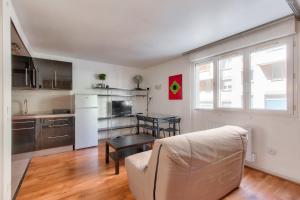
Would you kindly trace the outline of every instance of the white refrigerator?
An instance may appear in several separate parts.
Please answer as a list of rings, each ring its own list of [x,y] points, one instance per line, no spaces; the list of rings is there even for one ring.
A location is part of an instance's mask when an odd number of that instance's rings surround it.
[[[97,124],[98,120],[98,102],[97,95],[76,94],[75,97],[75,116],[76,114],[75,121],[75,149],[79,149],[97,146],[98,144],[98,128]]]

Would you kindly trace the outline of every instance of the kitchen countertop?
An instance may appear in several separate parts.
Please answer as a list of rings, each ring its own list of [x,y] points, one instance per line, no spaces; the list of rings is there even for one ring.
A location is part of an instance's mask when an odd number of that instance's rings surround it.
[[[29,114],[27,115],[14,115],[12,116],[12,120],[18,120],[29,119],[33,119],[50,118],[54,118],[69,117],[73,117],[76,115],[74,114]]]

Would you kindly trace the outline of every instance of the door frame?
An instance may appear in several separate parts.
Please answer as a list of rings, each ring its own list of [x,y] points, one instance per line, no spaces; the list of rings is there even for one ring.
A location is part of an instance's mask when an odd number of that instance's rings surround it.
[[[11,0],[0,0],[0,14],[1,18],[0,23],[0,199],[6,200],[11,199],[11,135],[11,72],[11,57],[10,18]]]

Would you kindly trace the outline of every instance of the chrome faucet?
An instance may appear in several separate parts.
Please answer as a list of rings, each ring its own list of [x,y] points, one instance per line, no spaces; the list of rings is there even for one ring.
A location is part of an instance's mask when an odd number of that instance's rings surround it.
[[[28,102],[27,98],[25,98],[24,103],[25,108],[24,113],[26,116],[28,113]]]

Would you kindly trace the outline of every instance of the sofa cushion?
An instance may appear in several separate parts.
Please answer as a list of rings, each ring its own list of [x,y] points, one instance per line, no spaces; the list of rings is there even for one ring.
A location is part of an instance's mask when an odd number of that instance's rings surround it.
[[[152,151],[153,150],[148,150],[150,151],[147,151],[136,154],[130,156],[125,159],[125,162],[129,162],[129,163],[134,166],[131,167],[133,167],[137,170],[142,171],[146,168],[150,158]]]
[[[152,151],[152,150],[148,151],[147,151],[129,156],[130,157],[125,158],[125,165],[128,176],[129,182],[129,187],[137,199],[143,199],[144,195],[145,175],[145,170],[147,167]]]

